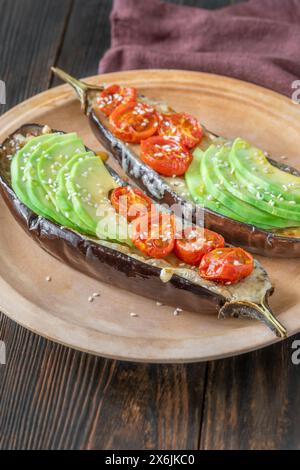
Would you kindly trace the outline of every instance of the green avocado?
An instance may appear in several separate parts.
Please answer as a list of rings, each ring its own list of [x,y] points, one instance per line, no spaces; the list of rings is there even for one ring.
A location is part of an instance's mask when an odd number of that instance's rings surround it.
[[[55,196],[55,202],[57,209],[63,213],[68,214],[68,218],[73,224],[78,226],[80,231],[88,235],[94,236],[96,234],[90,230],[88,226],[79,218],[74,209],[72,202],[72,198],[68,192],[67,185],[67,180],[70,176],[71,171],[75,163],[77,163],[80,159],[85,158],[92,157],[95,155],[91,152],[83,152],[85,153],[78,154],[74,156],[66,162],[64,166],[58,171],[55,182],[56,187]]]
[[[48,152],[52,145],[65,141],[66,136],[62,134],[63,135],[53,135],[44,143],[39,146],[30,156],[26,163],[25,169],[26,189],[30,199],[37,208],[40,215],[50,218],[61,225],[66,226],[70,226],[74,228],[72,224],[70,224],[68,218],[57,210],[49,192],[44,187],[43,182],[39,179],[38,167],[40,160],[44,154]]]
[[[38,173],[38,177],[42,184],[46,192],[49,196],[54,204],[56,204],[55,191],[56,193],[56,181],[59,170],[74,156],[85,152],[85,148],[81,140],[77,136],[76,134],[67,134],[64,139],[54,142],[47,150],[43,152],[38,161],[37,165]]]
[[[193,159],[185,175],[185,180],[189,191],[194,201],[201,206],[206,207],[216,212],[226,216],[240,221],[244,221],[239,216],[229,209],[228,209],[206,192],[206,188],[202,178],[200,169],[201,167],[201,163],[204,153],[199,147],[193,152]]]
[[[92,152],[87,152],[81,139],[75,134],[65,134],[55,133],[33,138],[13,157],[11,165],[12,186],[20,200],[37,214],[50,219],[59,224],[91,236],[123,243],[133,246],[128,233],[129,227],[127,220],[118,215],[110,201],[110,191],[118,186],[117,182],[111,176],[100,158],[95,156]]]
[[[202,161],[204,156],[204,152],[198,148],[193,153],[193,160],[188,170],[185,175],[185,179],[190,193],[196,203],[215,212],[243,223],[250,223],[248,219],[243,215],[236,212],[232,208],[225,205],[211,194],[208,187],[207,182],[202,172]],[[261,223],[261,228],[269,229],[272,227]]]
[[[278,197],[284,200],[279,202],[289,201],[291,206],[290,210],[299,209],[300,199],[300,177],[294,175],[283,171],[272,165],[267,159],[263,151],[253,146],[244,140],[237,138],[234,142],[229,156],[229,160],[231,167],[238,171],[248,182],[252,182],[253,184]]]
[[[211,180],[210,190],[220,201],[236,210],[240,210],[242,214],[247,214],[247,219],[252,223],[257,224],[270,225],[277,228],[292,227],[299,225],[300,219],[299,214],[280,207],[280,202],[277,198],[276,200],[270,198],[265,200],[260,196],[258,197],[261,193],[258,188],[255,194],[249,191],[249,184],[245,180],[242,184],[241,179],[237,179],[237,171],[230,166],[228,159],[231,147],[223,147],[220,149],[215,148],[210,155],[205,156],[206,170],[206,178]]]
[[[107,239],[131,245],[132,244],[129,238],[127,221],[121,218],[110,203],[109,196],[110,191],[118,186],[108,171],[99,157],[93,156],[84,158],[80,158],[73,164],[69,175],[66,179],[66,185],[69,196],[71,199],[76,215],[80,219],[90,232],[96,235],[101,239]]]
[[[31,139],[17,152],[12,160],[11,165],[11,171],[12,187],[18,198],[28,207],[34,212],[38,215],[42,215],[39,211],[35,204],[31,200],[27,192],[26,183],[25,168],[31,154],[35,151],[39,149],[41,145],[46,143],[49,139],[53,138],[53,134],[42,135]]]

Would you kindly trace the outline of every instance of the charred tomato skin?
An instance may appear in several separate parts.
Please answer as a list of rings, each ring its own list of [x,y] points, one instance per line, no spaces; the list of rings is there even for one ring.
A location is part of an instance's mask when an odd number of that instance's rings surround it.
[[[192,116],[186,113],[174,113],[161,113],[159,116],[159,123],[158,134],[162,136],[166,136],[176,138],[184,146],[191,149],[201,142],[203,135],[203,129],[198,120]]]
[[[144,254],[152,258],[159,259],[164,258],[173,251],[175,244],[175,228],[174,217],[164,213],[158,212],[157,213],[147,214],[147,215],[134,220],[131,225],[131,239],[134,245]]]
[[[117,212],[122,214],[130,222],[139,217],[146,215],[147,212],[151,211],[152,203],[151,199],[142,191],[138,188],[133,188],[130,186],[120,186],[112,191],[110,198],[112,204]]]
[[[179,142],[172,138],[164,136],[153,136],[141,142],[141,149],[140,156],[141,160],[162,176],[182,176],[187,170],[192,160],[192,156],[190,150],[185,147]]]
[[[184,230],[183,237],[175,239],[175,245],[174,252],[179,259],[188,264],[198,266],[204,255],[217,248],[223,248],[225,244],[224,238],[217,233],[204,228],[196,227],[189,227]]]
[[[118,138],[129,143],[140,143],[141,141],[150,137],[156,133],[158,128],[158,115],[153,107],[143,103],[133,102],[119,105],[112,113],[109,117],[109,121],[113,134]]]
[[[120,104],[124,104],[130,102],[136,102],[137,98],[137,90],[133,87],[122,87],[118,85],[114,84],[106,88],[97,96],[96,101],[95,108],[103,113],[108,117]]]
[[[208,253],[202,258],[199,269],[201,277],[205,279],[223,284],[234,284],[247,277],[251,274],[254,268],[254,261],[252,255],[241,248],[227,247],[216,249]]]

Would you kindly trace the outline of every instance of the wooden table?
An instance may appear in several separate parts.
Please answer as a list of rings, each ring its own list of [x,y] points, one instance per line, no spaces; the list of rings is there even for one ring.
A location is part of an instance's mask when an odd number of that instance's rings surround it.
[[[300,448],[300,366],[291,364],[292,340],[247,355],[215,362],[186,365],[145,365],[125,363],[102,359],[78,352],[46,340],[23,329],[0,313],[0,339],[5,341],[7,349],[7,365],[0,367],[0,449],[243,449],[275,449]],[[7,106],[0,106],[1,113],[23,100],[54,85],[49,66],[56,64],[78,77],[96,74],[98,60],[110,44],[109,14],[112,0],[0,0],[0,58],[0,78],[7,83]],[[212,8],[235,2],[227,0],[178,0],[172,2]]]

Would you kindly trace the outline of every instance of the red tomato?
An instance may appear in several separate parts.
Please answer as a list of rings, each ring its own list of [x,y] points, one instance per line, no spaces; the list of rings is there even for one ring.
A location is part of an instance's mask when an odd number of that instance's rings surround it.
[[[171,138],[159,136],[155,136],[141,142],[141,148],[140,159],[160,174],[166,176],[172,176],[174,175],[179,176],[184,174],[187,170],[192,160],[192,156],[189,150],[181,145],[179,142]]]
[[[159,135],[163,136],[174,137],[186,147],[191,148],[195,147],[202,139],[203,135],[203,130],[200,124],[197,119],[190,115],[185,113],[170,113],[166,114],[161,114],[159,117],[159,127],[158,131]]]
[[[166,257],[169,253],[173,251],[175,242],[174,236],[175,238],[174,218],[169,214],[158,213],[154,214],[148,214],[133,221],[131,227],[131,239],[135,246],[147,256],[158,259]]]
[[[253,257],[241,248],[230,247],[228,248],[215,249],[204,256],[200,264],[200,275],[205,279],[218,282],[224,284],[233,284],[250,275],[254,268],[254,264]]]
[[[180,239],[175,239],[175,253],[179,259],[183,261],[188,264],[195,265],[199,265],[202,258],[205,254],[215,249],[224,247],[224,238],[220,235],[214,232],[204,228],[194,227],[189,227],[184,230],[184,237]]]
[[[109,120],[114,134],[119,138],[130,143],[138,143],[156,133],[158,126],[158,115],[153,107],[143,103],[137,103],[131,102],[126,104],[122,104],[116,108],[110,116]]]
[[[135,88],[125,87],[121,87],[118,85],[112,85],[103,90],[96,100],[97,108],[107,116],[108,116],[121,104],[131,102],[135,102],[137,98],[137,92]]]
[[[129,222],[143,215],[146,215],[147,212],[151,210],[152,202],[150,198],[143,193],[140,189],[136,188],[132,188],[129,186],[122,186],[113,190],[111,194],[111,202],[117,212],[122,214]]]

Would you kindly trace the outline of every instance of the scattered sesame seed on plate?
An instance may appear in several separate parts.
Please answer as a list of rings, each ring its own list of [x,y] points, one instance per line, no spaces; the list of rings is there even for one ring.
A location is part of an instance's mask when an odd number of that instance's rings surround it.
[[[183,310],[180,308],[176,308],[173,313],[174,316],[178,316]]]
[[[130,315],[132,317],[138,317],[138,314],[133,312],[131,312]]]

